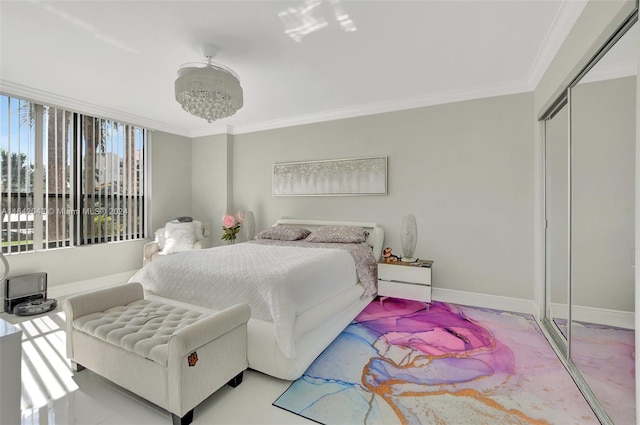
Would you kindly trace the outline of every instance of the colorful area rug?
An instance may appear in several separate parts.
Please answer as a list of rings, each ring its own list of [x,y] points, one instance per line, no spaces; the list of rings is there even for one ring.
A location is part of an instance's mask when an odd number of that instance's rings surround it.
[[[372,302],[311,365],[302,377],[296,381],[275,401],[274,405],[320,423],[328,425],[347,424],[435,424],[444,425],[479,424],[599,424],[596,418],[552,349],[532,316],[435,302],[427,308],[424,303],[389,298],[382,305],[377,301]]]

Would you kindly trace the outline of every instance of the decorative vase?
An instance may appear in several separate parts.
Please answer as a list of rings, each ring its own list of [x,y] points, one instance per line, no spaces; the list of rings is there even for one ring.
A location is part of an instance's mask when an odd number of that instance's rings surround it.
[[[245,236],[247,241],[254,239],[255,235],[255,220],[254,215],[252,211],[246,211],[244,217],[243,227]]]
[[[415,262],[414,252],[417,244],[417,228],[416,219],[414,214],[407,214],[403,217],[401,229],[401,243],[403,256],[401,260],[404,262]]]

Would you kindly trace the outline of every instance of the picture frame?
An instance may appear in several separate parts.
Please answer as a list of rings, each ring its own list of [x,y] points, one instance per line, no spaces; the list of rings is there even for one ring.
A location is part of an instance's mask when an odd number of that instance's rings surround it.
[[[338,196],[387,195],[387,156],[381,156],[377,157],[367,157],[297,162],[277,163],[273,165],[273,196]]]

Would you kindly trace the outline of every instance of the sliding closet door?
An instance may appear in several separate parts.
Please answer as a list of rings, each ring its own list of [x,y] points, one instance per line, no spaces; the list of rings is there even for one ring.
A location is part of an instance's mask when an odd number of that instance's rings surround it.
[[[637,23],[588,72],[571,90],[571,199],[571,359],[613,421],[621,425],[635,423],[634,396],[634,351],[633,338],[634,298],[635,167],[637,36]]]
[[[545,149],[546,157],[545,204],[547,225],[546,238],[546,317],[555,336],[559,338],[561,347],[566,349],[567,327],[569,316],[568,282],[569,224],[569,169],[568,106],[565,104],[545,121]]]
[[[637,7],[610,36],[584,68],[578,71],[552,106],[543,116],[545,143],[545,210],[546,288],[544,326],[551,336],[560,356],[565,357],[567,369],[600,421],[604,425],[631,425],[636,423],[635,384],[635,251],[636,135],[637,127],[638,12]]]

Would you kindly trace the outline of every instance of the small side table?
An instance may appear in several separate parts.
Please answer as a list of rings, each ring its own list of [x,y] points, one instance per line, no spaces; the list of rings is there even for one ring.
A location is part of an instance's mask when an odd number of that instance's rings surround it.
[[[433,261],[427,260],[420,260],[414,263],[396,262],[386,262],[382,261],[378,263],[378,293],[381,297],[380,302],[389,297],[400,298],[431,303],[431,273]]]

